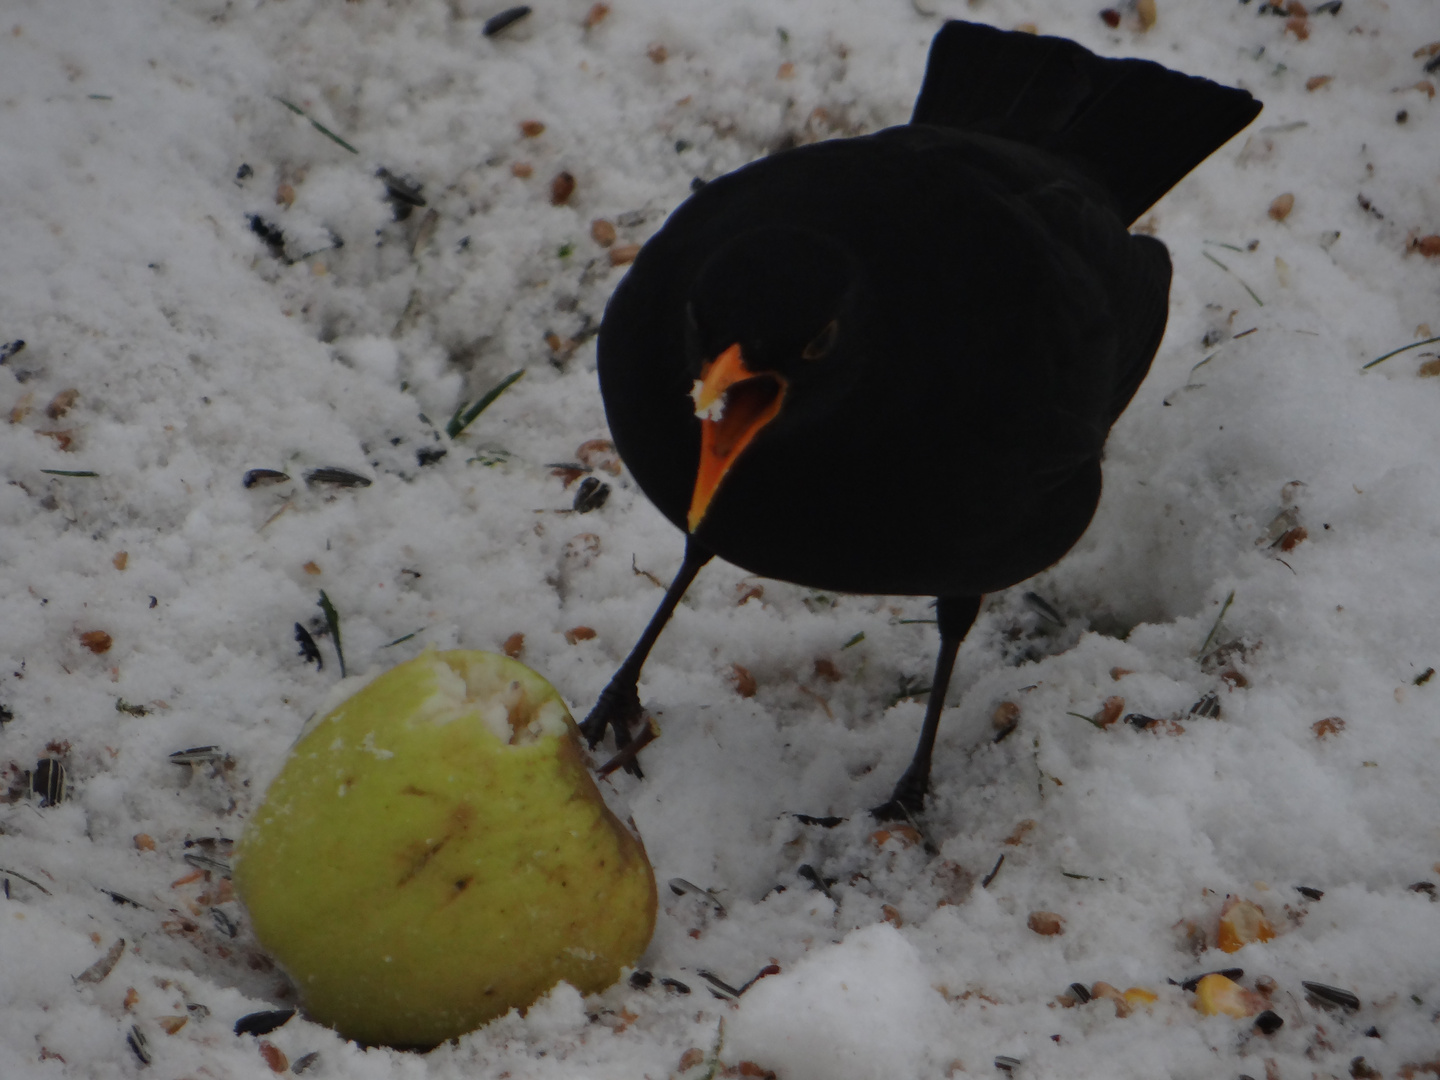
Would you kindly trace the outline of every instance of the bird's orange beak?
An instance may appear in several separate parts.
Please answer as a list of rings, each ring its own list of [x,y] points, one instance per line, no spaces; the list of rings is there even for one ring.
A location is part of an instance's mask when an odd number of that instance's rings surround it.
[[[696,413],[702,424],[700,459],[688,517],[688,530],[693,533],[703,518],[720,483],[734,462],[758,432],[778,414],[786,389],[786,380],[774,372],[753,372],[745,365],[739,345],[734,344],[704,366],[692,392]]]

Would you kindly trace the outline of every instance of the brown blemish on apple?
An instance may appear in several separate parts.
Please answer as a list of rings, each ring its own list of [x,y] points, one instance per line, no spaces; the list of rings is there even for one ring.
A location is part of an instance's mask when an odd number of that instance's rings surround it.
[[[403,887],[416,877],[452,837],[448,834],[437,841],[420,841],[407,846],[400,854],[399,858],[404,866],[401,876],[397,882],[397,887]]]

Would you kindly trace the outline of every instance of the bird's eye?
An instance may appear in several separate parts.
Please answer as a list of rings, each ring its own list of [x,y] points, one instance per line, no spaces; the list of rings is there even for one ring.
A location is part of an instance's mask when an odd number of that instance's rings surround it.
[[[838,335],[838,325],[837,320],[831,320],[825,327],[802,351],[801,356],[807,360],[816,360],[824,357],[832,350]]]

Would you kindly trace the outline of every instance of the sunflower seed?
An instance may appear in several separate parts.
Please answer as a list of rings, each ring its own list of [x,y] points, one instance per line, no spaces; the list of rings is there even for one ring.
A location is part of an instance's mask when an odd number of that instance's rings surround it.
[[[295,1014],[296,1010],[292,1009],[258,1011],[241,1017],[234,1025],[234,1034],[239,1035],[248,1034],[258,1036],[269,1034],[286,1024]]]
[[[219,762],[224,760],[225,754],[218,745],[208,745],[190,748],[172,753],[167,757],[171,762],[177,764],[198,764]]]
[[[532,13],[532,9],[528,6],[517,6],[505,10],[491,17],[483,24],[482,31],[483,36],[491,37],[501,32]]]
[[[1218,695],[1212,692],[1206,694],[1191,706],[1189,710],[1189,715],[1196,715],[1207,718],[1219,718],[1221,711]]]
[[[583,479],[578,488],[572,505],[575,512],[583,514],[596,510],[603,506],[608,498],[611,490],[610,486],[592,476]]]
[[[259,486],[267,486],[287,482],[291,479],[289,475],[277,470],[262,468],[255,468],[247,471],[244,475],[242,482],[243,487],[247,489]]]
[[[1349,1010],[1358,1010],[1361,1004],[1359,998],[1354,994],[1344,989],[1309,981],[1302,981],[1302,985],[1313,1002],[1324,1006],[1339,1006]]]
[[[373,483],[369,478],[345,469],[336,467],[323,467],[307,471],[304,476],[307,485],[323,484],[344,487],[368,487]]]
[[[194,852],[187,852],[182,855],[183,860],[188,864],[199,869],[228,877],[233,872],[230,864],[222,860]]]
[[[148,1047],[148,1041],[137,1026],[132,1025],[125,1040],[142,1066],[148,1066],[153,1059]]]
[[[713,906],[717,917],[724,917],[727,913],[725,906],[719,900],[714,893],[682,878],[676,877],[669,879],[667,884],[673,893],[679,897],[688,894],[697,896],[707,901]]]
[[[40,805],[44,807],[57,805],[65,800],[67,793],[67,773],[61,762],[55,758],[45,758],[38,761],[31,778],[32,792],[40,797]]]

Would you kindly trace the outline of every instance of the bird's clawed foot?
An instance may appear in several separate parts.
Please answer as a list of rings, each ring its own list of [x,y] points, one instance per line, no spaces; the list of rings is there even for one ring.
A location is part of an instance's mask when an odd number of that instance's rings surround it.
[[[579,727],[592,750],[603,738],[607,729],[613,730],[617,751],[622,750],[632,742],[631,727],[641,721],[643,714],[635,679],[613,679],[601,693],[596,703]],[[632,759],[625,764],[626,771],[638,776],[643,775],[637,762]]]
[[[914,762],[897,783],[890,799],[870,810],[871,815],[878,821],[897,821],[913,823],[923,812],[929,777],[928,761],[922,771]]]

